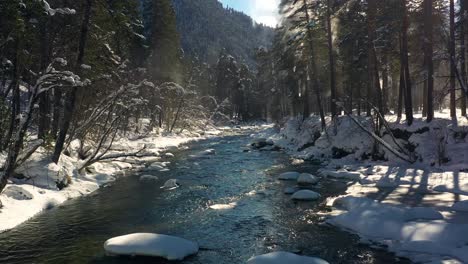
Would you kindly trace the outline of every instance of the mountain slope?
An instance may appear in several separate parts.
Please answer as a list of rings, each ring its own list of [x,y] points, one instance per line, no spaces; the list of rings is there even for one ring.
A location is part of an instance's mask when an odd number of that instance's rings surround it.
[[[272,28],[261,25],[255,24],[251,18],[243,13],[230,9],[225,9],[219,1],[215,0],[173,0],[173,3],[177,18],[177,26],[181,36],[182,47],[186,53],[193,56],[197,56],[203,61],[214,64],[217,60],[220,52],[224,49],[230,54],[246,62],[251,66],[255,65],[254,57],[255,49],[261,46],[269,46],[272,40],[274,32]]]

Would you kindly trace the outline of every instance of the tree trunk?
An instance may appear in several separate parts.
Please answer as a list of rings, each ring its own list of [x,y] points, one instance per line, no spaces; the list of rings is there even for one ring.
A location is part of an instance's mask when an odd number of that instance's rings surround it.
[[[63,120],[59,134],[56,143],[52,160],[53,162],[58,163],[62,151],[64,146],[65,141],[73,116],[73,112],[75,107],[75,103],[77,94],[77,87],[73,87],[66,99]],[[83,64],[85,48],[88,35],[90,18],[91,16],[91,11],[93,3],[93,0],[86,0],[84,16],[82,23],[79,43],[77,61],[75,67],[76,74],[79,74],[81,70],[81,65]]]
[[[388,54],[385,53],[383,56],[383,60],[382,65],[383,63],[382,78],[382,113],[384,114],[388,113],[389,109],[388,105],[389,95],[389,78],[388,59]]]
[[[408,126],[410,126],[413,122],[412,94],[411,80],[410,75],[409,67],[408,50],[408,38],[407,33],[409,25],[408,12],[407,14],[406,0],[402,0],[401,5],[402,3],[403,17],[402,29],[401,52],[401,64],[403,72],[404,94],[405,94],[404,98],[405,106],[405,113]]]
[[[330,102],[330,107],[332,118],[333,119],[336,117],[337,113],[336,99],[337,99],[336,83],[335,70],[335,64],[333,52],[333,39],[331,25],[331,5],[330,1],[332,0],[327,0],[327,28],[328,50],[329,61],[330,73],[330,89],[331,93]]]
[[[454,0],[450,0],[450,39],[449,43],[450,69],[450,113],[452,118],[456,118],[456,84],[455,73],[456,69],[455,46],[455,15]]]
[[[39,102],[38,132],[38,138],[43,139],[49,134],[50,126],[50,118],[49,113],[50,107],[49,92],[45,92],[40,95]],[[41,31],[40,42],[41,61],[40,70],[45,72],[50,60],[49,51],[49,43],[48,32],[47,28],[49,19],[47,15],[43,22],[40,26],[40,33]]]
[[[316,96],[317,104],[319,112],[321,119],[322,130],[325,130],[326,126],[325,116],[322,103],[320,87],[318,76],[317,66],[314,53],[314,46],[313,41],[312,32],[310,28],[311,21],[306,0],[303,0],[307,24],[307,37],[309,45],[310,58],[309,63],[310,67],[309,70],[311,74],[310,75],[313,84],[313,88]]]
[[[426,94],[426,102],[425,102],[427,114],[427,122],[431,122],[433,120],[434,116],[433,89],[434,91],[434,82],[433,51],[433,24],[432,20],[433,6],[433,0],[424,0],[423,4],[424,6],[424,43],[424,54],[426,66],[426,77],[427,81]]]
[[[466,28],[465,25],[467,21],[467,6],[465,0],[460,0],[460,19],[461,21],[459,30],[460,30],[459,36],[460,40],[460,54],[461,74],[462,82],[466,85],[467,81],[466,62],[466,57],[465,36],[465,32]],[[461,101],[460,105],[462,114],[462,116],[467,116],[467,95],[465,90],[461,88]]]

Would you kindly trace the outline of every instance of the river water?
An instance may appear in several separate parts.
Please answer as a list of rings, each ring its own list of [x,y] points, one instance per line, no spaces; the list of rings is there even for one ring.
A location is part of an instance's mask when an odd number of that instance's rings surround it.
[[[279,152],[255,151],[243,153],[242,148],[251,141],[246,133],[221,137],[188,144],[188,149],[175,152],[167,172],[150,172],[161,179],[156,182],[140,182],[138,174],[120,178],[113,184],[100,190],[89,196],[73,200],[36,217],[14,229],[0,235],[0,263],[168,263],[159,259],[106,256],[103,247],[104,241],[114,236],[138,232],[152,232],[179,236],[198,242],[203,249],[196,255],[186,259],[181,263],[205,264],[244,263],[252,256],[278,250],[290,251],[323,258],[331,263],[408,263],[383,250],[373,249],[360,243],[358,237],[324,224],[322,218],[315,213],[324,209],[323,202],[326,197],[341,194],[345,189],[345,184],[338,181],[323,181],[312,189],[322,194],[323,199],[316,202],[293,202],[282,190],[294,183],[275,181],[275,176],[282,172],[292,170],[312,173],[318,169],[317,165],[311,164],[291,165],[286,154]],[[170,191],[159,189],[164,181],[175,177],[181,184],[180,188]],[[213,210],[208,207],[214,204],[225,204],[237,201],[238,206],[231,210]],[[206,149],[215,149],[217,154],[204,159],[195,159],[191,156]]]

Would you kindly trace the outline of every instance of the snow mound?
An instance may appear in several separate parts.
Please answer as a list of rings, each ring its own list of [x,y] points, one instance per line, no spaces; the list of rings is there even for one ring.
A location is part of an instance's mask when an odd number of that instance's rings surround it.
[[[177,188],[181,185],[179,185],[177,179],[171,179],[167,180],[161,188],[164,189],[168,190],[172,190]]]
[[[328,264],[328,262],[319,258],[312,257],[302,256],[287,252],[283,252],[279,251],[280,252],[275,252],[262,255],[251,258],[247,261],[247,264]]]
[[[319,180],[317,177],[311,174],[307,173],[302,173],[297,180],[297,183],[301,185],[304,185],[317,184]]]
[[[28,191],[21,187],[17,186],[8,186],[3,192],[4,195],[10,198],[17,200],[29,200],[33,199],[33,195]]]
[[[451,208],[453,209],[451,210],[463,212],[468,212],[468,200],[466,200],[464,201],[456,202]]]
[[[198,245],[191,241],[185,239],[172,236],[148,233],[136,233],[112,238],[106,241],[104,245],[105,251],[110,254],[117,255],[143,256],[158,257],[164,258],[168,260],[182,260],[186,257],[197,253],[199,249]]]
[[[300,174],[301,173],[295,172],[287,172],[280,174],[278,179],[281,180],[286,180],[284,181],[291,180],[297,180],[299,178]]]
[[[225,210],[234,209],[237,205],[237,203],[235,202],[227,204],[215,204],[210,206],[211,209],[216,210]]]
[[[321,197],[320,194],[310,190],[301,190],[294,193],[291,198],[294,200],[304,200],[308,201],[315,200],[319,199]]]
[[[139,180],[142,181],[156,181],[160,179],[157,176],[153,175],[142,175]]]

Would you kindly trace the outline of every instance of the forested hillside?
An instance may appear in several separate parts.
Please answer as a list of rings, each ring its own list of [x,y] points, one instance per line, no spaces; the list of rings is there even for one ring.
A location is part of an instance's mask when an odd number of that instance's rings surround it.
[[[250,67],[255,67],[255,49],[260,46],[269,47],[273,38],[274,30],[261,24],[255,24],[252,18],[238,11],[231,9],[225,9],[219,1],[215,0],[173,0],[174,7],[177,18],[177,27],[181,35],[182,46],[185,52],[193,56],[197,56],[203,61],[215,64],[222,49],[228,53],[242,61],[246,61]]]

